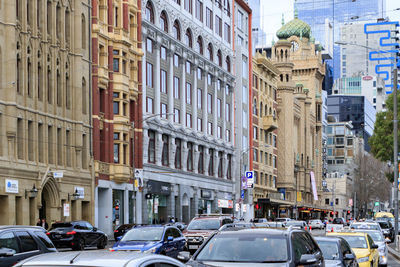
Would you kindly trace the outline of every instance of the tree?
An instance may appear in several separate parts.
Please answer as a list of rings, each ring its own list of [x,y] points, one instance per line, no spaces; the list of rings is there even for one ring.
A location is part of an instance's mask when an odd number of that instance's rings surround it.
[[[394,138],[393,129],[393,117],[394,119],[393,110],[393,94],[390,94],[386,102],[387,111],[377,113],[374,128],[374,132],[369,141],[371,147],[371,151],[374,156],[378,159],[384,162],[393,162],[393,142]],[[400,97],[400,93],[398,93],[398,103],[400,104]],[[400,112],[400,106],[398,104],[398,115]],[[400,131],[397,132],[399,139],[400,137]]]

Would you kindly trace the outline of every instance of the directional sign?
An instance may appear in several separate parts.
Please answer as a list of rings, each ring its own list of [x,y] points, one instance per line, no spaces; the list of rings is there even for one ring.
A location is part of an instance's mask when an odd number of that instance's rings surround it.
[[[244,190],[241,190],[241,199],[244,199],[244,194],[245,196],[244,191]]]

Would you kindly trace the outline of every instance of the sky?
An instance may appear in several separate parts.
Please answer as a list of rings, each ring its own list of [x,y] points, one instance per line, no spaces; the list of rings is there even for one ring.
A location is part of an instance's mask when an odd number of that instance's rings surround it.
[[[294,4],[294,0],[260,0],[261,10],[261,24],[266,34],[266,45],[271,45],[272,39],[273,37],[276,41],[276,31],[281,27],[282,15],[283,13],[285,23],[293,19],[294,15],[294,11],[293,8]],[[400,0],[386,0],[387,14],[392,21],[400,21],[400,10],[394,11],[393,10],[400,7]],[[271,4],[272,1],[275,4]]]

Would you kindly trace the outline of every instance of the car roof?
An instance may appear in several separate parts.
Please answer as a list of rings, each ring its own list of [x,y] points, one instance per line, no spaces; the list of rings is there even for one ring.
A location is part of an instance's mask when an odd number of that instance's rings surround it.
[[[339,242],[343,240],[342,238],[333,236],[328,237],[324,236],[318,236],[313,238],[317,241],[322,241],[335,242]]]
[[[329,232],[325,235],[330,236],[366,236],[367,233],[363,232]]]
[[[105,250],[99,250],[97,251],[86,251],[64,252],[47,253],[32,257],[23,262],[23,266],[85,266],[89,267],[124,266],[129,263],[135,262],[140,263],[149,258],[154,259],[171,259],[165,256],[152,254],[148,254],[130,251],[120,251],[112,252]]]
[[[351,224],[366,224],[369,225],[367,224],[372,225],[377,225],[378,223],[373,221],[370,221],[366,222],[355,222]]]
[[[223,235],[229,235],[233,233],[239,235],[258,234],[278,235],[282,235],[282,236],[288,233],[288,229],[284,228],[244,228],[234,231],[228,231],[218,232],[218,235],[222,234]]]
[[[45,229],[39,226],[32,226],[16,225],[2,225],[1,227],[0,225],[0,230],[17,229],[35,230],[40,230],[45,231]]]

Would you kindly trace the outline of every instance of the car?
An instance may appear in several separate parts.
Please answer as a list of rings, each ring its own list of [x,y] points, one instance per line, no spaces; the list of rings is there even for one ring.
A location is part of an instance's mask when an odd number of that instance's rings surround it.
[[[378,220],[380,221],[376,221],[380,226],[382,230],[383,235],[387,238],[392,242],[393,242],[395,237],[394,232],[394,228],[390,221],[382,220]]]
[[[288,221],[285,225],[285,227],[288,227],[293,226],[298,227],[305,230],[308,230],[309,228],[306,222],[304,221],[300,221],[290,220],[292,221]]]
[[[88,251],[72,251],[53,253],[32,257],[17,264],[15,267],[61,267],[69,266],[92,267],[102,267],[106,266],[119,267],[153,267],[157,266],[178,267],[185,267],[185,265],[177,260],[167,256],[150,254],[135,252],[137,253],[124,251],[116,252],[110,252],[106,250],[99,250],[95,251],[92,250]]]
[[[365,229],[373,230],[377,230],[382,231],[380,225],[378,223],[374,222],[355,222],[350,225],[350,229],[362,229],[367,230]]]
[[[254,223],[236,222],[235,223],[227,224],[224,225],[219,228],[219,231],[223,231],[237,229],[235,230],[247,228],[252,228],[256,227]]]
[[[205,239],[206,239],[223,225],[233,223],[233,218],[229,215],[212,214],[208,215],[199,215],[193,218],[186,229],[182,232],[186,239],[186,244],[187,248],[186,249],[192,254],[198,249]]]
[[[71,248],[74,250],[83,250],[87,247],[91,247],[95,246],[99,249],[103,249],[106,247],[108,238],[105,233],[92,226],[89,222],[85,221],[72,221],[70,222],[63,222],[53,223],[50,229],[47,234],[51,240],[57,248]]]
[[[322,251],[325,262],[325,267],[354,267],[358,266],[356,257],[349,245],[343,238],[337,237],[315,237],[316,242]]]
[[[378,245],[374,244],[373,240],[367,233],[359,232],[331,232],[326,234],[326,236],[331,236],[340,237],[346,240],[350,246],[356,256],[359,267],[378,267],[379,259]]]
[[[345,219],[344,218],[336,217],[338,218],[334,218],[332,222],[332,224],[342,224],[344,226],[348,225],[347,224]]]
[[[179,229],[173,226],[165,225],[149,225],[147,226],[141,226],[135,227],[130,230],[118,241],[109,249],[112,251],[138,251],[146,253],[160,254],[176,258],[179,252],[185,249],[186,240]]]
[[[114,230],[114,240],[117,240],[119,236],[122,236],[128,231],[136,225],[134,224],[123,224],[118,227],[118,228]]]
[[[272,228],[260,228],[248,229],[249,228],[232,231],[215,232],[196,252],[191,258],[188,252],[181,252],[178,258],[185,262],[189,266],[195,267],[206,266],[268,266],[291,267],[303,265],[312,266],[325,266],[322,252],[315,241],[309,233],[301,229],[295,228],[282,229]]]
[[[40,254],[53,252],[57,251],[54,245],[48,237],[44,228],[36,226],[0,226],[0,266],[12,266],[16,263],[24,259]]]
[[[281,222],[285,223],[289,221],[291,221],[291,219],[289,218],[277,218],[273,221],[277,222]]]
[[[364,230],[356,229],[358,230],[354,230],[354,232],[361,232],[368,233],[368,234],[372,239],[375,244],[378,245],[379,259],[379,266],[387,266],[388,255],[387,240],[386,241],[381,231],[375,230]]]
[[[324,229],[325,227],[324,223],[321,220],[317,219],[312,219],[314,220],[310,220],[308,224],[311,229]]]
[[[286,225],[285,224],[284,222],[266,222],[264,223],[256,223],[253,225],[257,228],[266,228],[264,227],[272,228],[270,227],[278,228],[282,228]]]
[[[268,219],[264,218],[254,218],[252,222],[255,223],[263,223],[268,222]]]

